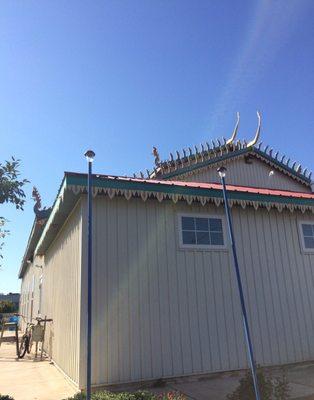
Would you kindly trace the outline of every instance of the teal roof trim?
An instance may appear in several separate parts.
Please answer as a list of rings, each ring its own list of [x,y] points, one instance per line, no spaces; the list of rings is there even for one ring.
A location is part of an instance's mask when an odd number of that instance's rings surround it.
[[[302,174],[298,173],[297,171],[292,168],[281,162],[277,159],[273,157],[272,157],[263,151],[255,147],[252,150],[252,152],[257,154],[266,159],[272,163],[285,170],[291,174],[297,177],[305,182],[309,184],[311,183],[311,179],[310,179]]]
[[[116,178],[118,179],[95,176],[93,178],[93,186],[101,188],[129,190],[136,190],[154,192],[158,192],[191,196],[197,196],[217,198],[223,198],[222,190],[212,189],[208,189],[170,184],[155,183],[147,181],[143,182],[134,181],[126,178]],[[314,206],[314,199],[278,195],[258,194],[248,192],[228,191],[228,195],[230,199],[235,200],[258,201],[258,202],[271,203],[294,204],[301,205]],[[87,186],[87,176],[73,175],[66,175],[66,185]]]

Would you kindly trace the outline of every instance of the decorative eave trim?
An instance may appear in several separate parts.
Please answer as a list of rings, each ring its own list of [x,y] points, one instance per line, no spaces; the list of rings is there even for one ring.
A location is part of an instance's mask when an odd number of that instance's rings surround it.
[[[204,206],[209,203],[213,203],[217,206],[221,205],[223,202],[222,192],[211,189],[206,191],[211,193],[196,194],[192,188],[190,193],[176,193],[147,190],[136,189],[134,190],[120,188],[104,187],[93,187],[93,196],[102,195],[107,195],[111,200],[115,197],[124,197],[128,201],[132,197],[141,198],[144,202],[148,199],[156,199],[160,202],[167,200],[173,201],[173,203],[177,203],[179,201],[185,201],[190,205],[194,202],[198,202]],[[303,213],[306,211],[312,211],[314,214],[314,199],[311,205],[308,201],[298,201],[306,199],[299,199],[295,202],[291,202],[289,198],[276,196],[260,195],[255,195],[249,194],[246,196],[242,193],[229,192],[229,204],[232,208],[233,205],[240,205],[244,210],[247,206],[251,206],[256,210],[261,207],[267,208],[268,212],[271,208],[275,208],[280,212],[286,209],[291,212],[298,210]],[[82,185],[69,185],[67,189],[72,190],[75,195],[86,193],[86,186]]]
[[[197,201],[204,202],[206,198],[209,201],[223,198],[222,190],[218,189],[210,189],[177,185],[173,184],[165,185],[158,183],[135,181],[124,179],[110,179],[96,176],[93,180],[93,195],[102,194],[108,195],[111,198],[117,195],[122,195],[128,200],[132,197],[143,197],[143,192],[145,198],[151,197],[156,198],[160,201],[164,199],[176,200],[181,199],[190,201],[191,198]],[[229,198],[231,202],[241,202],[239,203],[247,202],[247,204],[258,203],[259,205],[276,204],[288,205],[299,208],[299,206],[309,207],[311,211],[314,206],[314,198],[298,198],[290,196],[273,195],[265,194],[259,194],[233,190],[235,191],[228,191]],[[86,193],[87,179],[86,177],[72,175],[66,177],[67,189],[72,190],[75,195],[82,193]]]
[[[104,195],[111,199],[115,197],[123,197],[128,201],[132,198],[142,199],[143,202],[149,199],[154,199],[160,202],[165,201],[171,201],[176,204],[179,201],[185,201],[190,205],[193,203],[198,202],[204,206],[207,204],[214,204],[219,207],[223,202],[222,190],[214,188],[191,187],[180,184],[164,183],[136,180],[129,178],[99,176],[95,175],[93,178],[93,196]],[[73,209],[79,200],[82,194],[86,194],[87,184],[87,176],[83,174],[66,173],[51,212],[35,248],[34,255],[44,255],[47,250],[62,227],[66,219]],[[304,194],[305,197],[293,197],[277,195],[261,194],[233,190],[229,190],[229,198],[230,206],[240,206],[243,208],[250,206],[256,210],[262,207],[267,209],[268,211],[273,208],[280,212],[284,210],[305,212],[310,211],[314,213],[314,198],[308,197]]]

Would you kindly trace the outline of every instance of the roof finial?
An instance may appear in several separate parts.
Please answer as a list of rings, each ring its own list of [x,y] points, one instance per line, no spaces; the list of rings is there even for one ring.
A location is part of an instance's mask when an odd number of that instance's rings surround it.
[[[36,187],[34,185],[32,193],[32,197],[35,202],[34,208],[33,208],[36,215],[40,212],[41,208],[42,208],[41,197]]]
[[[255,145],[258,141],[260,136],[261,124],[261,116],[259,112],[260,111],[257,111],[258,125],[255,135],[254,139],[248,143],[246,147],[250,147]]]
[[[240,118],[240,114],[241,113],[237,112],[237,121],[232,134],[231,138],[227,140],[226,144],[230,144],[235,140],[237,133],[239,125]]]
[[[155,158],[155,165],[158,166],[159,166],[160,162],[160,158],[159,153],[156,147],[154,145],[153,147],[153,151],[152,153]]]

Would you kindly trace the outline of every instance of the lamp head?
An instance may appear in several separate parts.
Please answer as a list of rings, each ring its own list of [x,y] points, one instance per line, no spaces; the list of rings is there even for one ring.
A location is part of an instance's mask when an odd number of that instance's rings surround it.
[[[221,178],[225,178],[227,169],[224,167],[222,166],[218,168],[217,171],[220,177]]]
[[[87,150],[84,155],[85,156],[87,161],[89,162],[93,162],[94,160],[95,155],[94,151],[90,150]]]

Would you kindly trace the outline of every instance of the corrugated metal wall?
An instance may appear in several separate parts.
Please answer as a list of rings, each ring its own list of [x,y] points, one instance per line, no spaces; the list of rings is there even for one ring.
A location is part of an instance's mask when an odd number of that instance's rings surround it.
[[[42,274],[42,268],[39,267],[43,265],[43,259],[39,256],[34,258],[32,263],[28,265],[27,269],[23,277],[21,284],[21,292],[19,309],[19,313],[25,317],[25,321],[22,317],[20,320],[20,326],[23,331],[26,326],[26,321],[29,322],[31,321],[31,315],[33,319],[38,316],[39,308],[39,290],[40,278]]]
[[[246,164],[243,157],[228,162],[226,166],[228,170],[227,181],[230,184],[249,186],[262,187],[276,189],[291,190],[296,191],[311,192],[310,188],[279,171],[275,169],[256,158],[251,158],[251,164]],[[195,172],[195,173],[182,178],[179,176],[175,178],[178,180],[205,182],[219,182],[219,178],[217,173],[216,168],[209,167]],[[275,174],[269,177],[269,173],[272,169]]]
[[[230,251],[200,251],[179,249],[177,218],[178,212],[189,212],[223,214],[223,207],[191,205],[153,200],[148,201],[98,197],[95,201],[94,248],[94,293],[93,384],[124,382],[241,368],[247,365],[238,297]],[[314,359],[314,255],[303,254],[300,249],[297,227],[297,220],[308,218],[314,221],[313,215],[259,209],[234,207],[232,211],[239,258],[257,362],[261,364],[277,364]],[[84,384],[84,368],[81,368],[81,383]],[[85,347],[85,331],[82,329],[82,343]],[[85,311],[81,325],[85,327]],[[82,366],[86,363],[83,355]]]
[[[48,250],[45,255],[45,266],[43,270],[43,310],[42,315],[47,315],[48,318],[53,318],[53,322],[47,324],[47,330],[45,347],[48,353],[63,371],[74,381],[78,383],[79,379],[80,336],[80,301],[81,279],[81,239],[82,233],[81,204],[80,201],[68,218],[63,227]]]

